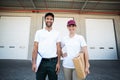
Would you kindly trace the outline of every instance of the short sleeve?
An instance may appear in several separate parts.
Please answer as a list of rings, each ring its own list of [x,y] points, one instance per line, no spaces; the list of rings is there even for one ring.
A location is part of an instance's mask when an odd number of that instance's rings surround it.
[[[81,36],[81,47],[87,46],[86,42],[83,36]]]
[[[64,39],[63,37],[61,40],[61,47],[63,48],[65,46]]]
[[[34,41],[38,42],[39,41],[38,36],[38,31],[36,31]]]
[[[66,50],[65,41],[64,43],[65,39],[66,38],[62,38],[61,41],[62,52],[64,53],[68,52]]]
[[[59,33],[58,33],[56,42],[59,43],[57,42],[61,42],[61,38]]]

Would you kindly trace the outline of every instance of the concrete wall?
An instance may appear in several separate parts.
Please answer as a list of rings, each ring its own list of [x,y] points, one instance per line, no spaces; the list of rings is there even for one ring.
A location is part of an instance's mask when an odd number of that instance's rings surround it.
[[[86,34],[85,23],[85,19],[87,18],[91,18],[95,19],[95,18],[99,19],[100,18],[105,19],[103,18],[107,19],[105,18],[110,19],[114,19],[115,25],[116,42],[117,46],[117,50],[119,59],[120,59],[120,16],[116,15],[91,15],[75,14],[67,14],[59,13],[55,13],[55,17],[73,17],[76,22],[77,26],[77,33],[80,34],[82,34],[86,39]],[[36,30],[41,29],[42,29],[42,18],[44,15],[44,13],[14,13],[0,12],[0,16],[30,16],[32,20],[31,21],[30,32],[29,39],[29,43],[28,47],[29,45],[28,54],[28,59],[30,60],[32,56],[32,51],[33,47],[34,37]]]
[[[115,24],[115,28],[116,38],[116,42],[117,46],[118,58],[120,61],[120,16],[116,16],[114,22],[115,22],[114,26]]]

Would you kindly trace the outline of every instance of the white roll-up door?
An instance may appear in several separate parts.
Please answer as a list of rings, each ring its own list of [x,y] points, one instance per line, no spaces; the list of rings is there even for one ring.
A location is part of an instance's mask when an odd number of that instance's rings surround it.
[[[29,35],[29,31],[31,19],[30,17],[11,17],[1,16],[0,19],[0,59],[27,59],[28,53],[28,49]]]
[[[86,19],[86,34],[88,47],[88,51],[89,53],[90,59],[105,60],[112,60],[117,59],[117,55],[116,44],[115,35],[114,28],[113,19]]]

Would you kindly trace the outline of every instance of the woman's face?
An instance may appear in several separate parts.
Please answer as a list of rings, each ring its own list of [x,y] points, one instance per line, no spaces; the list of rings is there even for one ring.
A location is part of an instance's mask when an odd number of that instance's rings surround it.
[[[71,25],[67,26],[67,27],[69,31],[69,33],[75,33],[76,29],[76,25]]]

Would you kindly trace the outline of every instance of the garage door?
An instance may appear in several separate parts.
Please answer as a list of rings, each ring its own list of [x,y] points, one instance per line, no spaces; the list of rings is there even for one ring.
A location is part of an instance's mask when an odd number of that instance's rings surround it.
[[[86,19],[86,34],[88,47],[88,51],[89,53],[90,59],[105,60],[112,60],[117,59],[116,43],[115,40],[114,28],[113,21],[112,19]]]
[[[31,18],[29,17],[10,17],[2,16],[0,19],[0,59],[27,59],[28,51],[29,33],[30,24]]]

